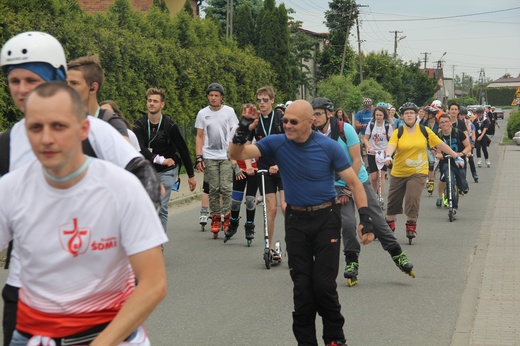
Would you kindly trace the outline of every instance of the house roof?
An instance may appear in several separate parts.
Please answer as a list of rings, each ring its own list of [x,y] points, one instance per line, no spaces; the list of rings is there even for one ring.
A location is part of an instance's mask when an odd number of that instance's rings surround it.
[[[487,86],[487,88],[515,88],[520,87],[520,78],[501,78],[494,81]]]

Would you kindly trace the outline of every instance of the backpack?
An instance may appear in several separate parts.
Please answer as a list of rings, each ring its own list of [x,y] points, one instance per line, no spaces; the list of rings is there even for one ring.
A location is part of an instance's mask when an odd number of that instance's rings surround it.
[[[347,144],[346,136],[345,135],[344,126],[345,122],[343,120],[337,119],[338,126],[339,131],[338,131],[332,127],[333,128],[331,131],[331,138],[334,140],[338,140],[336,139],[340,138]],[[333,119],[335,118],[330,118]]]
[[[425,127],[425,126],[419,124],[420,129],[422,133],[428,142],[428,137],[429,137],[428,133]],[[398,128],[398,139],[400,139],[402,137],[403,133],[404,130],[402,126]]]
[[[389,127],[390,125],[385,119],[384,123],[386,135],[387,141],[389,140]],[[372,119],[370,123],[369,122],[370,130],[370,138],[371,138],[373,134],[373,130],[375,126],[375,123]]]

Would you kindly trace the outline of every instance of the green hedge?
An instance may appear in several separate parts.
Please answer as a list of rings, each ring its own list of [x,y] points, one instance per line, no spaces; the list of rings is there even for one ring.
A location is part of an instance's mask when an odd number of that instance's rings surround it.
[[[83,12],[75,0],[1,0],[0,5],[0,43],[21,32],[34,30],[48,32],[57,38],[64,47],[68,61],[87,55],[99,54],[106,79],[102,87],[99,100],[112,99],[117,102],[127,118],[132,122],[139,117],[138,110],[146,111],[145,94],[148,87],[160,87],[166,90],[166,105],[164,113],[172,116],[180,125],[185,127],[189,146],[193,149],[192,127],[197,112],[208,104],[205,93],[206,86],[213,82],[220,82],[226,90],[225,102],[238,112],[243,102],[253,102],[255,90],[265,84],[274,85],[275,75],[269,63],[255,56],[254,51],[239,49],[233,42],[223,41],[218,37],[218,29],[213,20],[194,18],[184,11],[174,17],[153,5],[147,13],[136,12],[127,0],[117,0],[107,12],[90,15]],[[6,129],[22,116],[13,104],[3,74],[0,78],[0,130]]]
[[[506,131],[509,138],[512,139],[514,136],[516,132],[520,131],[520,111],[516,110],[513,110],[509,119],[508,119]]]

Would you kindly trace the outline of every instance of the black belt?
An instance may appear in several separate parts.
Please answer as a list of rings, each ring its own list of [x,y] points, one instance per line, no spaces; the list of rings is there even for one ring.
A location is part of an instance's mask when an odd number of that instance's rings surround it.
[[[340,204],[337,198],[335,198],[321,204],[312,206],[297,206],[289,205],[290,209],[296,211],[306,211],[308,212],[321,210],[332,206],[336,204]]]
[[[110,323],[104,323],[106,324],[101,324],[94,327],[86,331],[62,338],[53,338],[57,346],[64,346],[83,345],[88,344],[94,340],[107,326]],[[18,329],[18,333],[30,339],[34,335],[20,331]]]

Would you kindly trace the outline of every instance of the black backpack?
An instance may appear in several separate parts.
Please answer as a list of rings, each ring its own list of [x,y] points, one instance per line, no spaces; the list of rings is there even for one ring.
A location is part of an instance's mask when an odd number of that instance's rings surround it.
[[[422,133],[428,142],[428,140],[429,136],[427,131],[425,127],[425,126],[419,124],[420,129]],[[402,126],[398,128],[398,139],[400,139],[402,137],[404,129],[403,130],[403,126]]]

